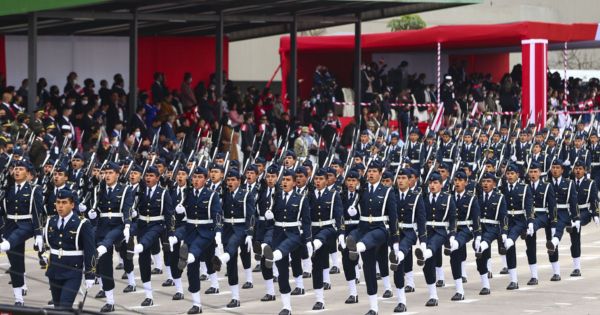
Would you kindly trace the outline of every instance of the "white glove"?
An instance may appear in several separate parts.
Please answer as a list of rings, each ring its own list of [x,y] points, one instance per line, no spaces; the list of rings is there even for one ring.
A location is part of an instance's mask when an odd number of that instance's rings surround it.
[[[222,245],[221,232],[216,232],[215,237],[215,242],[217,246]]]
[[[89,219],[93,220],[97,218],[97,212],[94,210],[90,210],[88,213],[88,215]]]
[[[172,253],[174,249],[174,245],[178,242],[178,240],[176,236],[171,236],[169,238],[168,236],[169,247],[170,245],[170,250]]]
[[[455,236],[450,236],[449,241],[450,245],[451,244],[454,242],[455,238]]]
[[[246,247],[247,245],[247,250],[248,252],[252,252],[252,236],[246,236],[245,241]]]
[[[176,213],[179,214],[183,214],[186,210],[184,206],[180,204],[178,204],[175,208]]]
[[[394,243],[392,247],[395,255],[398,260],[399,258],[399,243]]]
[[[563,162],[563,165],[566,166],[570,166],[571,164],[569,160],[567,160]]]
[[[534,233],[534,227],[533,223],[529,223],[528,226],[527,231],[527,235],[532,236]]]
[[[144,251],[144,246],[141,244],[136,244],[134,248],[134,254],[138,254]]]
[[[475,240],[475,250],[478,251],[479,251],[481,240],[481,236],[477,236]]]
[[[554,236],[556,232],[556,228],[551,228],[551,235]]]
[[[354,206],[350,206],[347,211],[350,216],[355,216],[357,214],[357,210]]]
[[[512,154],[511,159],[513,162],[517,161],[517,158],[514,154],[513,156]]]
[[[87,206],[85,204],[81,203],[78,206],[79,212],[83,213],[83,212],[87,211]]]
[[[43,244],[44,246],[43,240],[41,235],[39,235],[35,237],[35,241],[34,244],[38,249],[38,251],[42,251],[43,249]]]
[[[265,218],[266,220],[270,220],[274,219],[274,214],[271,210],[267,210],[265,213]]]
[[[130,237],[130,226],[127,224],[124,229],[123,232],[125,242],[129,242],[128,241]]]
[[[573,226],[576,230],[577,229],[578,232],[581,232],[581,224],[580,220],[576,220],[575,222],[574,220]]]
[[[313,252],[313,246],[311,242],[307,242],[306,245],[309,258],[308,256],[309,260],[312,256]]]
[[[138,212],[135,210],[134,210],[129,214],[131,214],[131,218],[134,218],[138,216]]]
[[[86,279],[85,282],[85,288],[88,289],[92,288],[95,282],[95,280],[90,280]]]
[[[427,244],[425,242],[421,242],[420,245],[420,249],[421,249],[423,253],[427,250]]]
[[[596,226],[600,225],[600,218],[598,216],[594,216],[593,218],[594,222],[596,225]]]
[[[507,235],[506,234],[502,234],[501,238],[502,236],[502,242],[505,243],[507,239]]]
[[[338,236],[338,241],[341,248],[344,249],[346,248],[345,238],[346,237],[342,234]]]

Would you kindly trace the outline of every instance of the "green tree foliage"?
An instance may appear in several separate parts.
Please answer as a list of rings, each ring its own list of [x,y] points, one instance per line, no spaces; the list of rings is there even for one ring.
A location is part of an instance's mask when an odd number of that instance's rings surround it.
[[[391,31],[411,30],[415,30],[422,29],[426,27],[426,23],[420,16],[416,14],[406,15],[393,19],[388,22],[387,27],[391,29]]]

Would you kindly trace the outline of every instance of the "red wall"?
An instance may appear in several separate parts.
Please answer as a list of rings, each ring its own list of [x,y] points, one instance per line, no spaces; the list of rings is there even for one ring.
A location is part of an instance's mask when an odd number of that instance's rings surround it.
[[[138,44],[138,85],[140,90],[145,90],[149,92],[153,81],[153,76],[154,72],[165,72],[166,84],[170,89],[179,89],[181,83],[185,72],[191,72],[193,76],[193,81],[192,86],[195,86],[198,82],[203,81],[208,85],[210,74],[215,72],[215,37],[192,36],[180,37],[169,37],[162,36],[158,37],[140,37]],[[223,67],[226,72],[228,69],[228,40],[225,38],[223,53]]]
[[[510,72],[509,63],[509,53],[498,53],[494,54],[483,54],[461,55],[449,55],[449,64],[460,64],[461,61],[466,61],[466,70],[468,74],[471,73],[477,72],[485,74],[490,73],[492,74],[492,80],[498,82],[506,72]]]

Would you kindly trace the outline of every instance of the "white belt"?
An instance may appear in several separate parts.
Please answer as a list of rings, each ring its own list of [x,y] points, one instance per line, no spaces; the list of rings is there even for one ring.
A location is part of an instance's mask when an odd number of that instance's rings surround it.
[[[359,220],[346,220],[345,222],[344,220],[344,225],[355,225],[359,223]]]
[[[17,220],[32,219],[32,215],[30,214],[23,215],[19,215],[7,214],[7,218],[13,220]]]
[[[265,216],[260,216],[258,217],[259,221],[266,221],[266,220]]]
[[[428,221],[427,220],[426,225],[430,226],[439,227],[449,227],[449,223],[447,222],[440,222],[432,221]]]
[[[100,217],[103,218],[108,218],[123,217],[123,213],[100,213]]]
[[[547,212],[547,208],[534,208],[534,212]]]
[[[443,160],[441,161],[449,163],[453,162],[453,159],[447,158],[443,158]]]
[[[164,220],[164,216],[149,216],[139,215],[139,219],[140,219],[147,222],[151,222]]]
[[[557,204],[557,209],[569,209],[569,205],[567,204]]]
[[[524,215],[526,213],[525,210],[507,210],[508,214],[515,216],[516,215]]]
[[[579,210],[580,209],[589,209],[590,205],[589,203],[584,203],[586,204],[578,205]]]
[[[244,218],[224,218],[224,222],[227,223],[232,224],[245,223],[246,221],[246,219]]]
[[[399,228],[414,229],[415,229],[416,231],[417,227],[416,223],[399,223],[398,226]]]
[[[388,217],[386,216],[378,216],[374,217],[370,216],[368,217],[364,216],[360,216],[360,221],[369,222],[369,223],[374,222],[383,222],[388,220]]]
[[[56,255],[60,257],[63,256],[81,256],[85,253],[81,250],[72,250],[54,249],[50,249],[50,253]]]
[[[591,165],[592,167],[596,166],[600,166],[600,162],[592,162]]]
[[[316,227],[321,227],[334,224],[335,223],[335,219],[330,219],[330,220],[315,222],[311,222],[311,226]]]
[[[411,164],[421,163],[420,162],[420,160],[416,159],[414,160],[410,160]]]
[[[466,226],[474,224],[472,220],[465,220],[463,221],[457,221],[456,224],[459,225]]]
[[[482,218],[481,220],[480,218],[480,222],[486,224],[499,224],[499,221],[498,220],[494,220]]]
[[[186,221],[187,223],[192,224],[212,224],[213,222],[213,220],[208,219],[204,220],[198,219],[189,219],[189,217]]]
[[[516,161],[515,163],[518,165],[524,165],[525,163],[525,161]]]
[[[274,225],[278,227],[288,228],[289,227],[300,227],[301,225],[301,223],[299,222],[275,222],[275,224]]]

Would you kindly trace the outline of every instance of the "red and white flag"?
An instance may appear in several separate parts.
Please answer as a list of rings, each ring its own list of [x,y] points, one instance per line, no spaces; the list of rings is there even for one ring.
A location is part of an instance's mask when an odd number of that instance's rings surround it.
[[[432,122],[431,126],[431,130],[437,133],[442,124],[443,118],[444,108],[443,103],[440,103],[438,107],[438,110]]]
[[[530,123],[539,124],[544,127],[546,122],[547,82],[547,50],[548,40],[544,39],[528,39],[522,41],[522,76],[523,80],[522,97],[522,127]]]

